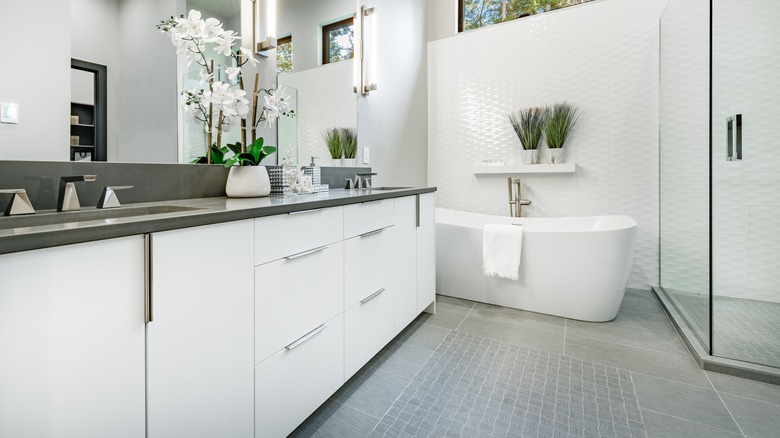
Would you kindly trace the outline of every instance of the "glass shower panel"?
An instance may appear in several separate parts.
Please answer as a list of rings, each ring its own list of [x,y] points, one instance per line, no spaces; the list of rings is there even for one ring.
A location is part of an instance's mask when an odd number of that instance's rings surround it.
[[[712,354],[775,367],[780,367],[780,231],[780,197],[777,192],[780,187],[780,138],[777,134],[780,94],[777,79],[780,68],[780,51],[776,48],[780,37],[780,4],[774,0],[744,0],[739,2],[714,0],[713,7],[712,71],[713,82],[712,105],[712,155],[713,335]]]
[[[660,133],[661,243],[661,285],[687,323],[705,345],[709,346],[710,335],[709,230],[709,44],[709,0],[670,0],[661,16],[660,103]]]

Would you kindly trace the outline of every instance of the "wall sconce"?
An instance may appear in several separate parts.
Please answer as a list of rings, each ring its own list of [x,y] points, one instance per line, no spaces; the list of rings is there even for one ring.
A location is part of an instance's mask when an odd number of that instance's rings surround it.
[[[358,79],[356,89],[359,89],[362,95],[368,95],[370,91],[377,90],[377,65],[376,61],[377,55],[376,44],[377,26],[376,9],[360,6],[357,34],[359,35],[358,41],[359,65],[356,65],[356,79]]]
[[[259,34],[261,34],[258,24],[259,20],[259,3],[263,0],[253,0],[254,14],[254,45],[256,53],[260,56],[266,57],[268,56],[266,52],[276,48],[277,41],[276,36],[277,31],[276,27],[277,23],[277,0],[265,0],[265,9],[264,34],[265,38],[260,42]]]

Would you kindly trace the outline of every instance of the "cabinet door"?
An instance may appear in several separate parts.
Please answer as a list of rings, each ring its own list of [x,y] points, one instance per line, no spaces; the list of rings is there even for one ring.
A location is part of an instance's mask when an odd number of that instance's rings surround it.
[[[31,251],[0,256],[0,424],[0,437],[144,437],[144,311],[143,306],[144,246],[142,237],[128,237]]]
[[[418,304],[418,312],[422,312],[431,304],[435,302],[435,294],[436,290],[435,273],[436,266],[435,259],[435,193],[427,193],[419,195],[419,225],[417,229],[417,282]]]
[[[254,378],[253,373],[253,220],[242,221],[157,233],[152,236],[153,274],[151,307],[153,320],[147,324],[147,420],[149,437],[251,437],[253,433]]]
[[[395,279],[394,283],[395,315],[395,333],[399,332],[409,324],[419,314],[417,294],[417,260],[416,237],[417,233],[416,220],[416,196],[395,198],[395,234],[394,238],[395,252]]]

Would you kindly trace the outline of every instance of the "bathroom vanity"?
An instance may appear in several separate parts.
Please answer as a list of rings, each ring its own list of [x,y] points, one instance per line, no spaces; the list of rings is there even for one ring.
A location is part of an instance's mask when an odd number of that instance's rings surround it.
[[[336,190],[321,194],[251,199],[210,198],[163,202],[159,213],[132,215],[132,209],[151,205],[121,207],[130,211],[126,216],[57,223],[11,228],[0,225],[0,436],[228,437],[274,437],[287,435],[424,310],[434,311],[435,298],[434,188],[378,190]]]

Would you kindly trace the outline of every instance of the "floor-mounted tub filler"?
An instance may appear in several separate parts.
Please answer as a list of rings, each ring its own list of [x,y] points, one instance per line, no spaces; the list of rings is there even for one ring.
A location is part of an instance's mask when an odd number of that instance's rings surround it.
[[[486,303],[586,321],[600,322],[614,320],[622,301],[631,269],[637,223],[629,216],[605,216],[562,218],[523,218],[486,215],[436,208],[437,252],[437,291],[441,294]],[[522,224],[524,231],[518,281],[483,275],[482,262],[483,229],[486,224]]]

